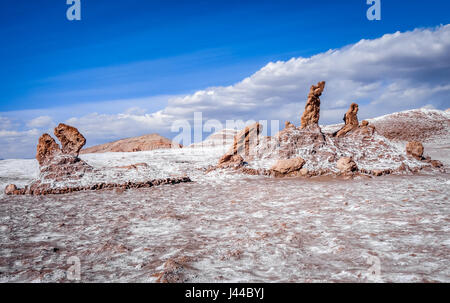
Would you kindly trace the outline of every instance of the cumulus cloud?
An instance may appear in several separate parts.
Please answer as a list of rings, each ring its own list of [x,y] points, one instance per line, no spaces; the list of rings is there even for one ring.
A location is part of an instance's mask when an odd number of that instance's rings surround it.
[[[33,119],[27,123],[28,128],[29,127],[36,128],[48,127],[54,124],[54,123],[51,117],[49,116],[40,116],[38,117]]]
[[[204,89],[189,95],[168,98],[167,105],[163,110],[148,114],[143,105],[129,107],[120,114],[100,112],[66,118],[66,122],[79,128],[86,136],[90,145],[120,138],[156,132],[170,136],[170,129],[173,122],[179,120],[192,121],[195,112],[202,112],[203,119],[215,119],[223,122],[230,119],[251,120],[289,120],[298,124],[311,85],[325,79],[327,83],[322,99],[320,124],[341,122],[342,116],[353,101],[360,104],[360,118],[364,119],[397,111],[426,106],[442,109],[449,108],[450,82],[450,24],[432,29],[417,29],[411,32],[388,34],[373,40],[362,40],[355,44],[318,54],[308,58],[293,58],[287,61],[271,62],[249,77],[231,86]],[[29,127],[43,127],[61,119],[61,117],[38,117],[28,122]],[[0,126],[9,122],[0,120]],[[0,157],[7,157],[3,151]]]
[[[389,34],[374,40],[363,40],[353,45],[319,54],[309,58],[293,58],[288,61],[271,62],[251,76],[232,86],[226,87],[215,87],[205,90],[199,91],[194,94],[169,100],[169,106],[162,112],[175,118],[186,117],[194,111],[201,111],[205,117],[210,118],[278,119],[298,121],[302,111],[310,85],[321,80],[328,81],[322,100],[322,116],[321,123],[331,123],[339,121],[347,108],[353,101],[361,104],[361,116],[369,116],[418,107],[429,104],[441,109],[448,105],[450,74],[450,24],[433,29],[418,29],[410,32]]]

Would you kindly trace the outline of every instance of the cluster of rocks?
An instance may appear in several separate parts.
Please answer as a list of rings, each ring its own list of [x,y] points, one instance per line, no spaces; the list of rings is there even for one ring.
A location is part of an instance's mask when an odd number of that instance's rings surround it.
[[[80,151],[86,142],[85,137],[74,127],[64,124],[60,124],[54,129],[54,134],[60,142],[61,146],[48,134],[44,134],[39,138],[37,149],[36,158],[39,164],[40,172],[40,179],[21,189],[12,183],[5,188],[5,195],[37,195],[62,194],[90,190],[115,189],[122,190],[134,188],[147,188],[159,185],[168,184],[176,184],[184,182],[191,182],[190,178],[185,176],[161,179],[157,179],[138,182],[125,182],[121,183],[107,182],[95,182],[87,185],[82,183],[77,184],[76,181],[81,179],[86,175],[92,174],[95,181],[95,175],[102,172],[95,169],[84,161],[79,158]],[[139,163],[133,165],[118,167],[124,169],[137,169],[140,167],[148,167],[147,163]],[[68,184],[63,186],[54,184]]]
[[[258,123],[248,126],[235,137],[233,146],[219,161],[215,168],[233,168],[247,174],[281,177],[331,175],[348,175],[353,176],[359,174],[377,176],[396,173],[416,172],[424,168],[442,168],[442,163],[423,157],[423,145],[419,142],[410,142],[405,151],[399,150],[397,146],[381,135],[377,134],[376,128],[367,121],[359,122],[357,115],[359,109],[358,104],[352,103],[344,118],[345,125],[336,132],[328,134],[323,132],[319,125],[321,97],[325,87],[325,81],[311,87],[303,114],[301,118],[301,124],[298,128],[290,122],[286,122],[285,129],[272,137],[261,136],[262,126]],[[260,168],[252,163],[275,162],[271,167]]]

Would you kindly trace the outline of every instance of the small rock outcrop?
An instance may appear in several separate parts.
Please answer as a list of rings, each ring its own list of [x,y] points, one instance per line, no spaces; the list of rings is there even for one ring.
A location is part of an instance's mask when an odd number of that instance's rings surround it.
[[[316,85],[312,85],[309,92],[308,99],[306,103],[305,110],[301,118],[301,130],[310,126],[318,125],[319,120],[320,116],[320,103],[321,105],[320,97],[324,91],[325,85],[325,81],[321,81]]]
[[[235,154],[237,155],[225,154],[219,161],[218,165],[221,169],[222,168],[240,167],[244,164],[244,160],[242,156]]]
[[[228,152],[219,160],[219,165],[223,165],[230,161],[234,161],[241,159],[232,156],[238,155],[245,159],[252,157],[252,149],[259,144],[260,137],[263,127],[259,122],[254,124],[246,127],[234,137],[234,141],[232,146]]]
[[[418,160],[422,160],[423,158],[424,148],[422,144],[422,143],[415,141],[411,141],[413,142],[409,142],[406,147],[406,151],[407,155],[411,156]]]
[[[16,185],[12,184],[11,184],[7,186],[6,186],[5,190],[5,194],[8,195],[13,195],[18,189]]]
[[[291,173],[300,171],[304,165],[306,163],[304,159],[300,158],[297,158],[293,159],[284,159],[278,160],[278,162],[270,169],[283,175],[287,175]]]
[[[358,104],[354,103],[352,103],[349,109],[345,115],[344,118],[345,124],[343,128],[336,133],[336,137],[341,137],[354,130],[358,128],[359,124],[358,117],[357,119],[357,114],[359,109]]]
[[[340,171],[342,173],[351,173],[357,171],[358,169],[357,165],[351,157],[341,157],[337,162],[337,167]]]
[[[295,128],[295,125],[290,122],[291,121],[286,121],[285,124],[285,129],[290,128]]]

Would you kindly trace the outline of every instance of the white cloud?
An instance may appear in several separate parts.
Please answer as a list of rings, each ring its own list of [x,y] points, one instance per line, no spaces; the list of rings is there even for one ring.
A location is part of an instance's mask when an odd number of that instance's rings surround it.
[[[50,116],[40,116],[38,117],[33,119],[27,123],[27,126],[30,127],[39,128],[48,127],[54,124],[55,124]]]
[[[104,109],[92,114],[78,114],[71,118],[65,117],[66,122],[79,128],[85,135],[90,145],[115,139],[155,132],[170,135],[170,125],[176,120],[182,119],[193,120],[193,112],[203,112],[203,119],[216,119],[222,122],[229,119],[254,120],[290,120],[298,125],[310,86],[322,80],[328,81],[322,99],[321,124],[341,122],[344,113],[352,102],[360,103],[360,118],[367,118],[407,109],[428,106],[444,109],[449,107],[450,79],[450,24],[432,29],[417,29],[411,32],[388,34],[373,40],[364,40],[337,50],[332,50],[307,58],[293,58],[287,61],[271,62],[251,76],[234,85],[225,87],[212,87],[189,95],[168,98],[166,108],[148,115],[144,105],[129,105],[119,113],[108,112],[108,107],[96,107]],[[45,119],[40,117],[29,122],[29,127],[62,120],[61,116],[49,116]],[[1,152],[0,157],[8,157],[11,155]]]

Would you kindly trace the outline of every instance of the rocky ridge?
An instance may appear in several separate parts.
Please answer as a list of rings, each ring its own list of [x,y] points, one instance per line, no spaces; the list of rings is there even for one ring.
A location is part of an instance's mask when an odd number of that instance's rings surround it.
[[[119,152],[129,152],[148,151],[158,149],[182,148],[183,146],[157,134],[151,134],[147,135],[119,140],[113,142],[95,146],[81,150],[81,154],[96,153]]]

